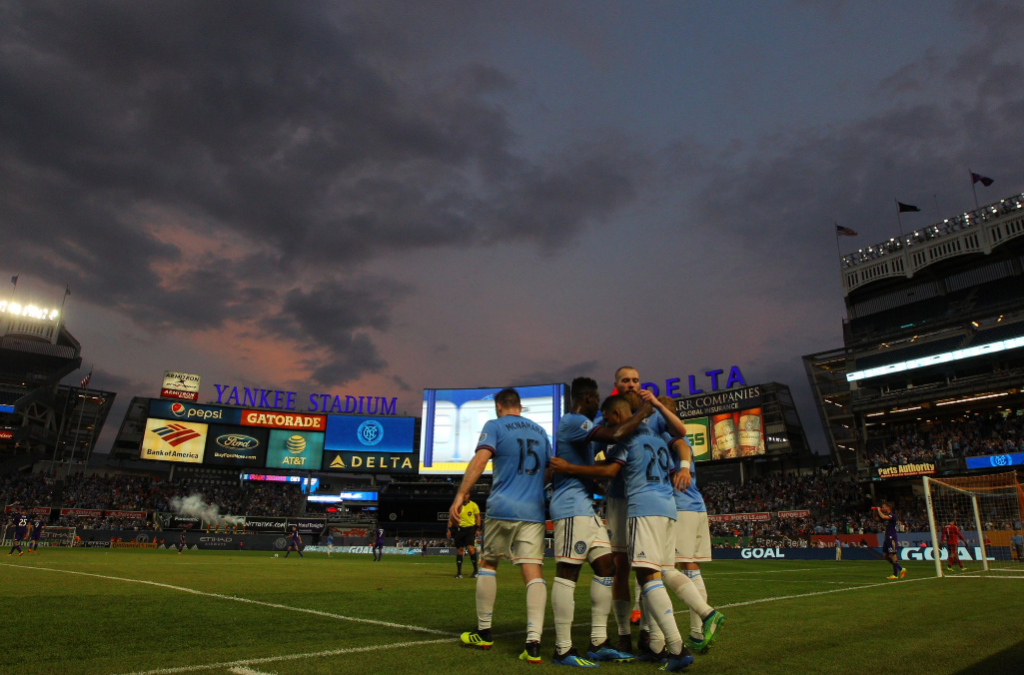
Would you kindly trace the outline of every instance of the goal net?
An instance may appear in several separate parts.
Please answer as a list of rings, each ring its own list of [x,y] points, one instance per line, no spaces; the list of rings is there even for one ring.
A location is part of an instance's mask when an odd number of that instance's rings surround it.
[[[1016,472],[985,475],[935,478],[924,477],[924,487],[933,546],[924,557],[935,560],[936,575],[968,573],[1024,574],[1024,533],[1022,529],[1022,513],[1024,509],[1024,496]],[[956,537],[954,526],[962,535],[954,546],[950,539]]]
[[[67,527],[47,526],[42,532],[40,536],[41,542],[46,542],[51,546],[66,546],[70,547],[75,545],[76,527]]]

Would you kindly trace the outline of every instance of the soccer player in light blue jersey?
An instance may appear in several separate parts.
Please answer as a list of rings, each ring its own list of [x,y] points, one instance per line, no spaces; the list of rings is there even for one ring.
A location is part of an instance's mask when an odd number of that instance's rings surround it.
[[[693,663],[693,657],[684,644],[676,623],[671,602],[662,580],[662,569],[674,567],[673,526],[677,516],[673,494],[671,453],[661,436],[642,424],[628,439],[607,451],[609,463],[595,466],[572,465],[557,457],[551,461],[553,471],[572,475],[609,478],[623,475],[627,498],[628,517],[627,528],[629,536],[627,553],[632,568],[642,586],[643,600],[647,613],[658,625],[665,639],[666,645],[652,660],[664,660],[664,671],[677,672]],[[623,396],[612,396],[603,402],[602,411],[606,426],[613,428],[627,421],[633,415],[629,404]],[[715,613],[713,609],[706,618],[709,632],[713,634],[717,626],[713,620]]]
[[[707,594],[699,564],[712,561],[711,543],[706,506],[697,485],[696,468],[691,446],[686,438],[673,439],[666,434],[662,437],[674,451],[672,455],[677,475],[681,475],[682,489],[674,490],[677,518],[674,530],[675,563],[682,571],[675,568],[662,571],[665,583],[690,609],[690,627],[689,644],[695,651],[706,652],[717,635],[717,630],[705,638],[703,617],[712,609],[707,602]],[[719,625],[725,620],[721,614],[717,612]]]
[[[626,555],[627,545],[627,506],[624,484],[621,476],[616,476],[611,482],[606,495],[606,513],[609,536],[617,571],[613,582],[613,605],[619,636],[617,647],[620,651],[632,652],[630,618],[633,607],[630,595],[630,561]],[[650,404],[654,410],[642,423],[656,434],[667,432],[673,437],[683,437],[686,433],[685,426],[680,418],[648,391],[641,388],[641,382],[638,371],[631,366],[622,366],[615,371],[614,382],[615,390],[630,401],[631,408],[635,413],[644,402]],[[641,641],[646,636],[642,632]]]
[[[504,389],[495,396],[497,419],[488,421],[484,426],[474,456],[469,465],[450,509],[452,519],[458,518],[466,497],[485,469],[488,462],[493,460],[493,484],[487,501],[482,560],[476,588],[477,630],[462,633],[461,642],[488,650],[493,644],[491,629],[496,592],[496,572],[500,558],[505,557],[519,567],[526,587],[527,621],[526,646],[519,659],[536,664],[541,663],[540,646],[546,601],[546,587],[542,574],[545,528],[545,473],[552,451],[550,438],[541,426],[521,416],[522,406],[518,392],[513,389]]]
[[[554,476],[550,512],[554,525],[556,572],[551,598],[555,624],[556,645],[554,661],[558,666],[595,667],[594,661],[630,662],[634,659],[630,653],[617,650],[607,641],[607,622],[612,603],[612,588],[615,566],[606,528],[597,514],[593,499],[594,487],[592,479],[559,474]],[[648,407],[614,430],[594,423],[600,402],[598,386],[594,379],[580,377],[571,382],[572,410],[560,419],[555,446],[557,455],[569,463],[584,466],[594,464],[592,443],[615,444],[627,437],[637,429],[650,411]],[[572,646],[571,631],[574,615],[574,596],[581,565],[588,561],[595,573],[590,586],[592,614],[589,661],[581,658]]]

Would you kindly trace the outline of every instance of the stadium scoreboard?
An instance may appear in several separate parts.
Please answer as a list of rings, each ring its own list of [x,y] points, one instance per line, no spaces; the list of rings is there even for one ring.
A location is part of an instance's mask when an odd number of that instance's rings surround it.
[[[149,402],[148,417],[140,452],[140,459],[236,468],[254,471],[265,469],[410,474],[418,471],[418,458],[414,451],[414,417],[347,415],[318,415],[196,404],[190,402],[154,399]]]

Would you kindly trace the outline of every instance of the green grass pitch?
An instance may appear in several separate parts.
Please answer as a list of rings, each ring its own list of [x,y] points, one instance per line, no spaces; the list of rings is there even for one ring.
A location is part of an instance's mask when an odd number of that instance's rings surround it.
[[[505,562],[498,569],[499,588],[493,631],[501,636],[487,653],[458,645],[457,633],[475,627],[474,579],[455,580],[453,558],[391,556],[376,564],[366,555],[309,553],[304,559],[275,557],[269,552],[190,551],[183,555],[161,550],[42,549],[39,554],[0,558],[0,586],[5,602],[2,624],[7,643],[0,672],[25,675],[157,673],[276,674],[407,673],[448,675],[523,672],[536,668],[516,660],[524,642],[525,594],[518,572]],[[887,582],[890,567],[882,562],[755,561],[720,561],[703,566],[711,603],[729,618],[716,646],[687,670],[694,673],[904,673],[917,675],[1024,672],[1024,578],[935,579],[931,564],[911,563],[906,581]],[[589,639],[589,572],[586,568],[577,587],[574,643],[583,652]],[[542,651],[548,669],[554,645],[550,601]],[[602,664],[604,672],[656,671],[653,664]],[[555,565],[549,560],[544,569],[550,587]],[[685,634],[688,617],[677,617]],[[609,617],[609,633],[615,634],[614,617]]]

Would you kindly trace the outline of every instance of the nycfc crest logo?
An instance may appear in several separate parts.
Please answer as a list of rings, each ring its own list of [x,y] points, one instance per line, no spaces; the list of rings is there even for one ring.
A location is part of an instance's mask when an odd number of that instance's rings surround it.
[[[586,546],[585,542],[581,541],[577,541],[574,546],[574,551],[577,555],[581,555],[585,553],[587,547]]]
[[[384,434],[384,428],[377,420],[366,420],[357,428],[357,437],[362,444],[368,446],[374,446],[378,444],[382,441]]]

